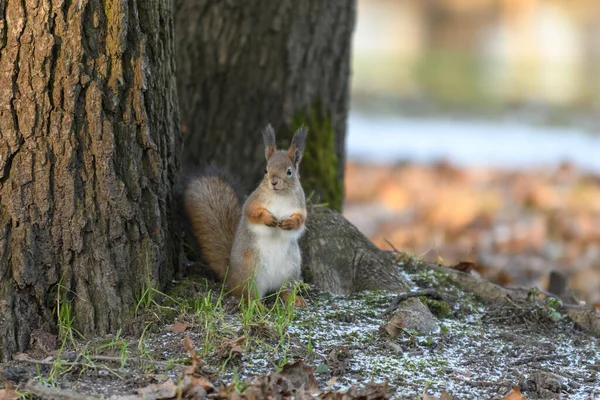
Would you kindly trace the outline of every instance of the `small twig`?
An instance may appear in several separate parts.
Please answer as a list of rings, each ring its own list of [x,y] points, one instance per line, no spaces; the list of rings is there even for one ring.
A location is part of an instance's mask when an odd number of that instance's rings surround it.
[[[154,360],[149,360],[140,358],[132,357],[127,357],[126,361],[136,362],[137,363],[141,362],[145,362],[149,364],[153,364],[165,367],[170,368],[177,366],[185,367],[184,365],[180,365],[173,363],[166,362]],[[122,359],[120,357],[116,357],[97,355],[91,356],[85,357],[92,361],[99,361],[122,362]],[[99,368],[101,367],[111,371],[108,367],[104,366],[100,366],[93,364],[79,362],[61,361],[62,364],[68,366],[79,366]],[[27,358],[27,359],[14,360],[16,361],[36,364],[45,365],[54,365],[55,361],[50,361]]]
[[[402,253],[388,240],[389,239],[384,238],[385,242],[392,248],[392,253],[398,255]]]
[[[30,380],[25,386],[22,390],[26,393],[30,394],[43,399],[64,400],[98,400],[102,398],[100,397],[74,392],[70,390],[56,388],[52,387],[48,387],[36,384]]]
[[[428,288],[421,290],[415,291],[398,294],[396,298],[392,301],[389,307],[381,313],[381,316],[386,316],[390,314],[395,311],[400,303],[410,298],[424,296],[428,296],[436,300],[443,300],[441,295],[433,288]]]
[[[168,368],[177,367],[186,367],[185,365],[169,362],[160,361],[156,360],[152,360],[134,357],[127,357],[126,361],[131,361],[137,363],[145,362],[145,363],[158,365],[164,367]],[[119,357],[106,356],[98,355],[88,357],[91,359],[97,361],[101,361],[122,362],[122,359]]]
[[[515,383],[507,380],[504,380],[496,382],[482,381],[473,381],[457,376],[452,376],[449,378],[460,381],[472,386],[479,387],[512,387]]]
[[[119,379],[124,380],[122,376],[110,368],[104,365],[97,365],[92,363],[78,362],[73,362],[61,360],[59,364],[66,366],[73,367],[94,368],[98,369],[99,368],[107,370],[110,373],[114,375]],[[50,361],[31,359],[21,359],[16,361],[29,363],[43,365],[53,366],[56,361]]]
[[[521,359],[515,361],[510,364],[512,366],[520,365],[534,362],[543,361],[553,360],[568,357],[568,355],[562,354],[550,354],[548,355],[540,355],[529,357],[528,357]]]
[[[578,378],[583,380],[588,379],[591,377],[586,375],[575,372],[563,371],[557,372],[549,370],[551,369],[541,367],[539,368],[532,369],[532,371],[537,371],[549,374],[553,376],[567,380],[571,380],[576,379]]]
[[[600,372],[600,364],[591,364],[587,366],[587,369],[594,370],[592,371]]]

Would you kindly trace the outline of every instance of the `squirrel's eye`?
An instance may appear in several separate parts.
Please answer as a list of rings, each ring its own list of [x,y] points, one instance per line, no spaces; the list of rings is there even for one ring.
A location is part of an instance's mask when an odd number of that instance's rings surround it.
[[[264,171],[265,174],[267,174],[267,168],[265,168]]]
[[[292,168],[288,168],[286,172],[288,176],[292,176]]]

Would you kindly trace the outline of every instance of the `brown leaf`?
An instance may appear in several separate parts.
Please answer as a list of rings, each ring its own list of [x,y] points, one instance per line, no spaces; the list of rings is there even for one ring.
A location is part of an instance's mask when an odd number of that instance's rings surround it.
[[[384,327],[384,329],[390,337],[395,338],[399,336],[402,333],[405,326],[405,322],[402,313],[399,313],[394,315],[391,319]]]
[[[186,375],[199,374],[205,362],[200,358],[200,356],[196,354],[193,344],[188,334],[186,335],[183,342],[184,347],[188,352],[190,356],[192,363],[186,370]]]
[[[385,382],[381,383],[368,382],[364,388],[357,386],[359,385],[353,386],[345,393],[344,399],[367,399],[372,400],[385,399],[389,398],[388,390],[389,391],[387,379]]]
[[[235,389],[233,382],[232,384],[228,385],[221,385],[217,394],[216,398],[221,399],[231,399],[233,398],[233,394],[237,393]]]
[[[168,380],[162,383],[158,384],[151,384],[143,388],[138,389],[137,393],[145,399],[154,400],[164,399],[168,399],[176,396],[177,392],[177,387],[170,377]]]
[[[186,335],[183,342],[183,345],[186,350],[188,350],[190,357],[194,357],[195,355],[195,350],[192,342],[188,335]]]
[[[303,360],[295,361],[297,362],[285,364],[281,370],[280,375],[288,379],[294,388],[298,389],[303,387],[306,391],[307,390],[312,394],[318,394],[321,392],[318,386],[313,373],[314,369],[311,367],[304,364]]]
[[[423,390],[422,394],[421,396],[422,400],[441,400],[437,397],[432,395],[430,395],[426,392],[428,391],[428,386],[426,386]]]
[[[173,323],[173,325],[167,329],[175,333],[180,333],[190,328],[190,325],[184,322],[181,322],[177,321]]]
[[[475,263],[467,261],[462,261],[458,263],[450,267],[450,268],[461,271],[466,273],[470,273],[474,268],[475,267]]]
[[[218,352],[222,358],[226,358],[231,357],[233,358],[242,356],[243,351],[242,346],[246,338],[245,335],[239,337],[234,339],[224,339],[222,345],[218,348]]]
[[[19,398],[19,396],[16,391],[15,388],[10,381],[6,381],[4,385],[4,389],[0,389],[0,400],[15,400]]]
[[[349,367],[350,357],[350,352],[347,346],[340,345],[332,349],[327,356],[327,364],[333,376],[340,376],[344,374]]]
[[[13,354],[12,359],[14,360],[21,361],[26,360],[30,358],[29,354],[25,353],[15,353],[17,354]]]
[[[445,390],[441,390],[441,395],[439,398],[435,396],[427,394],[428,388],[429,387],[425,387],[423,392],[422,395],[422,400],[454,400],[455,398],[450,393]]]
[[[207,392],[211,392],[214,390],[214,386],[206,376],[200,376],[186,375],[182,382],[183,391],[185,392],[195,387],[201,387]]]
[[[333,385],[337,382],[338,378],[336,375],[328,380],[326,384],[327,386],[326,390],[330,390]]]
[[[514,384],[513,389],[501,400],[525,400],[525,398],[521,393],[518,386]]]
[[[214,391],[214,385],[209,381],[207,377],[203,376],[185,375],[184,379],[181,382],[181,391],[183,396],[188,399],[202,399],[206,398],[207,394]]]
[[[450,393],[445,390],[442,390],[440,400],[453,400],[455,399]]]

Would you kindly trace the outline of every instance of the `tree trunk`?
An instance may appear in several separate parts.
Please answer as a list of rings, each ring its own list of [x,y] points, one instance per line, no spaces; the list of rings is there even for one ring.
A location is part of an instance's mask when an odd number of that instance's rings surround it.
[[[303,185],[308,196],[313,191],[332,208],[342,209],[345,140],[350,64],[350,45],[355,13],[355,0],[267,0],[247,1],[175,0],[175,13],[177,46],[178,86],[185,146],[185,160],[196,162],[216,162],[241,177],[248,190],[253,189],[261,177],[265,162],[261,131],[269,121],[278,134],[281,145],[288,145],[292,133],[303,123],[309,127],[309,135],[302,167]]]
[[[178,171],[180,143],[174,60],[174,37],[171,2],[160,0],[0,0],[0,175],[0,359],[5,360],[13,353],[27,348],[32,329],[54,330],[56,326],[55,306],[71,304],[75,327],[83,333],[109,332],[128,325],[143,285],[169,281],[178,262],[180,243],[173,233],[177,231],[171,209],[174,203],[172,189]]]

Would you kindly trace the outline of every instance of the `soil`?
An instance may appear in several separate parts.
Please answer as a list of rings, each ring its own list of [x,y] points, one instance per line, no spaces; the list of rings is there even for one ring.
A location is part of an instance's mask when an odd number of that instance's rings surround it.
[[[263,314],[242,310],[233,296],[220,295],[221,285],[205,280],[174,282],[168,296],[159,293],[138,311],[139,332],[83,340],[75,333],[56,346],[57,336],[43,332],[37,333],[31,351],[0,367],[0,380],[16,386],[26,393],[25,384],[71,390],[72,399],[85,394],[101,398],[136,398],[141,388],[169,380],[179,381],[191,363],[214,388],[207,386],[208,397],[232,397],[244,392],[251,380],[276,372],[283,373],[299,363],[314,377],[320,390],[326,392],[347,392],[347,398],[359,398],[356,388],[386,387],[361,398],[391,398],[416,399],[423,395],[440,396],[443,389],[458,399],[502,399],[516,384],[526,398],[600,399],[600,340],[578,330],[552,307],[552,301],[533,298],[528,305],[514,303],[514,307],[483,304],[471,294],[460,291],[440,272],[418,270],[404,273],[415,284],[411,290],[433,288],[442,301],[424,297],[420,298],[438,318],[438,329],[429,335],[402,328],[390,337],[389,323],[395,315],[386,312],[397,294],[380,291],[371,291],[348,295],[333,295],[308,286],[304,296],[310,304],[305,308],[289,308],[274,299],[265,299]],[[194,361],[182,343],[188,335],[201,361]],[[156,393],[145,398],[162,398]]]

